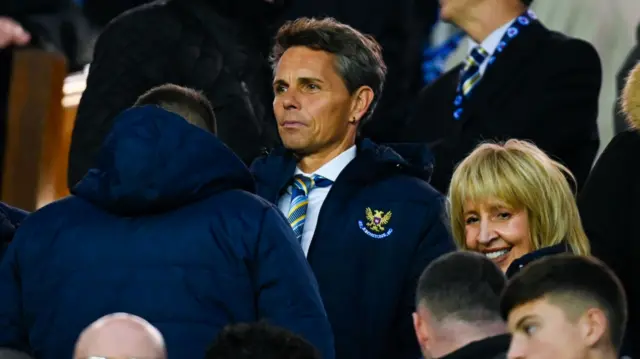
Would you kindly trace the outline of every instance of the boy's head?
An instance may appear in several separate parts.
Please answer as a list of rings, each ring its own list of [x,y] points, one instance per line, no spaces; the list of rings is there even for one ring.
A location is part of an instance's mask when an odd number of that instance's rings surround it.
[[[418,282],[416,302],[416,311],[413,315],[415,332],[425,359],[442,357],[461,348],[462,344],[506,333],[506,326],[500,314],[500,295],[506,284],[506,279],[500,268],[484,255],[465,251],[459,251],[444,255],[432,262],[423,272]]]
[[[182,117],[191,124],[216,135],[216,118],[211,104],[208,100],[205,95],[198,91],[172,84],[166,84],[155,87],[145,93],[138,98],[134,106],[154,105],[176,114]]]
[[[564,254],[544,258],[529,265],[510,280],[502,296],[501,303],[502,316],[508,320],[509,329],[513,336],[508,357],[512,359],[536,359],[540,358],[573,359],[589,358],[589,354],[597,352],[605,354],[617,355],[624,333],[627,315],[625,294],[620,282],[613,272],[596,258]]]
[[[248,324],[242,323],[227,326],[219,333],[214,342],[205,355],[205,359],[321,359],[320,355],[314,346],[301,337],[284,329],[263,323],[254,323]]]

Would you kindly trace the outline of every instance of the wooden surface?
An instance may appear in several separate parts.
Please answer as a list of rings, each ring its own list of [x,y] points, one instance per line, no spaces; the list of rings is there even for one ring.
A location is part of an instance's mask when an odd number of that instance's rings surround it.
[[[3,169],[2,201],[26,210],[32,211],[68,194],[66,179],[69,147],[78,102],[84,88],[85,76],[81,74],[67,77],[65,60],[62,55],[41,50],[25,49],[16,51],[13,62],[12,75],[10,82],[6,145]]]

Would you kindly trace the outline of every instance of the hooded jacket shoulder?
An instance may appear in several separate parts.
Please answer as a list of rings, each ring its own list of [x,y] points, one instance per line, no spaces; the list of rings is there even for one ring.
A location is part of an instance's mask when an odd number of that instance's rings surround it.
[[[328,359],[333,359],[332,334],[312,273],[288,223],[274,206],[252,194],[253,182],[247,167],[215,136],[187,123],[183,118],[154,106],[129,109],[116,118],[114,128],[105,141],[96,164],[73,189],[73,195],[48,205],[29,216],[23,223],[0,265],[0,347],[35,348],[34,355],[44,359],[71,357],[76,337],[89,322],[109,313],[123,311],[144,317],[165,335],[169,357],[188,358],[201,356],[217,332],[231,322],[251,322],[266,318],[280,326],[301,334],[320,349]]]
[[[144,215],[169,210],[191,203],[220,192],[233,189],[253,191],[254,187],[252,178],[247,168],[233,152],[213,135],[190,124],[179,116],[154,106],[129,109],[116,118],[114,128],[106,140],[99,154],[97,163],[73,189],[72,193],[112,213],[126,215]]]

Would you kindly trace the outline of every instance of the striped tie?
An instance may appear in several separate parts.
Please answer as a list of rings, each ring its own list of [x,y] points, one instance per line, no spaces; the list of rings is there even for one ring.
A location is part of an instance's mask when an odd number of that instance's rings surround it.
[[[298,240],[301,241],[302,237],[308,204],[308,196],[311,190],[318,187],[327,187],[332,185],[332,181],[321,176],[315,175],[308,177],[301,175],[296,175],[293,180],[292,187],[292,191],[290,208],[288,214],[288,220]]]
[[[464,97],[467,97],[470,92],[477,83],[481,77],[480,71],[480,66],[489,55],[486,50],[479,46],[476,46],[470,53],[465,62],[465,66],[462,71],[460,80],[461,92]]]

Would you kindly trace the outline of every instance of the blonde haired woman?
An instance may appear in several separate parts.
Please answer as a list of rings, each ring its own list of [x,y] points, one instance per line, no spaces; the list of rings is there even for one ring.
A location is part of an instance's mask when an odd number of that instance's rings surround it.
[[[573,193],[566,177],[574,178],[565,167],[554,161],[532,143],[516,140],[510,140],[503,144],[484,143],[480,145],[460,163],[453,175],[448,198],[449,213],[454,240],[460,248],[483,253],[510,276],[529,262],[542,256],[569,251],[581,255],[590,255],[589,242],[583,230]]]
[[[640,258],[640,175],[640,63],[638,63],[628,77],[622,94],[621,105],[631,128],[615,136],[604,151],[597,162],[579,197],[578,202],[585,229],[593,245],[593,254],[605,262],[619,277],[626,291],[629,307],[626,339],[622,348],[621,355],[640,359],[640,346],[635,339],[640,338],[640,283],[638,279],[637,268]]]

